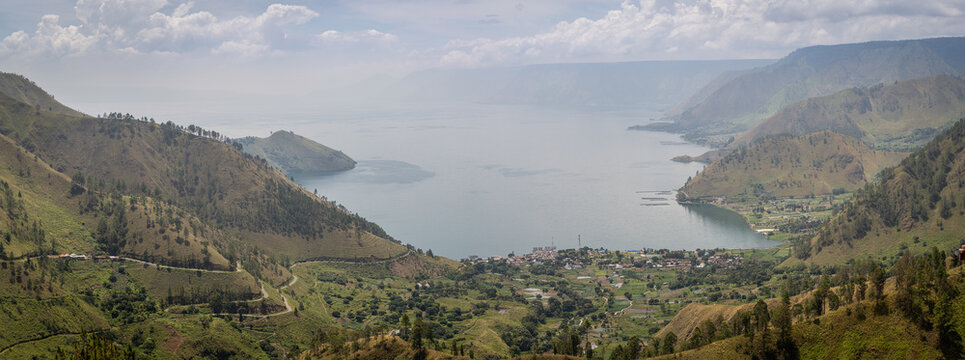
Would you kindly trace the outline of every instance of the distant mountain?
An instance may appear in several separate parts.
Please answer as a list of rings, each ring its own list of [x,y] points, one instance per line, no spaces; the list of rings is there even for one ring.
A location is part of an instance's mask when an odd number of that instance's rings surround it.
[[[898,166],[882,171],[881,180],[860,190],[838,215],[820,228],[812,239],[795,244],[797,257],[811,263],[820,264],[840,263],[856,258],[899,257],[904,250],[921,253],[935,246],[947,249],[957,248],[965,231],[965,120],[960,120],[920,150],[907,157]]]
[[[936,38],[922,40],[884,41],[826,46],[816,46],[799,49],[772,64],[744,72],[736,76],[730,74],[709,84],[689,99],[666,114],[667,119],[673,121],[672,126],[656,125],[651,128],[684,132],[691,139],[724,145],[730,136],[751,128],[777,112],[786,105],[808,98],[826,95],[851,87],[866,87],[881,83],[888,83],[940,74],[965,75],[965,38]]]
[[[83,114],[62,104],[56,100],[50,95],[39,87],[32,81],[20,75],[9,73],[0,72],[0,93],[25,104],[35,107],[35,110],[45,110],[51,112],[68,115],[79,116]]]
[[[340,151],[337,151],[290,131],[277,131],[267,138],[247,137],[236,140],[243,146],[242,151],[251,155],[266,159],[269,164],[285,173],[290,175],[298,173],[322,173],[348,170],[354,168],[356,162]]]
[[[779,134],[801,135],[821,130],[828,129],[854,137],[875,148],[908,151],[919,148],[960,118],[965,117],[965,79],[946,75],[936,75],[930,77],[897,82],[885,85],[880,84],[867,88],[851,88],[826,96],[807,99],[787,106],[758,125],[737,137],[729,148],[746,145],[761,137]]]
[[[652,61],[608,63],[562,64],[545,64],[514,67],[474,69],[433,69],[410,74],[389,88],[388,95],[411,101],[449,101],[453,100],[501,104],[578,107],[629,107],[666,108],[678,103],[723,73],[766,65],[773,60],[724,60],[720,61]]]
[[[682,199],[696,200],[709,198],[745,196],[749,198],[803,196],[811,194],[829,194],[836,189],[852,191],[872,180],[881,169],[897,164],[907,153],[874,150],[852,137],[829,131],[821,131],[799,137],[775,136],[761,139],[748,147],[739,149],[710,164],[684,185],[679,194]]]

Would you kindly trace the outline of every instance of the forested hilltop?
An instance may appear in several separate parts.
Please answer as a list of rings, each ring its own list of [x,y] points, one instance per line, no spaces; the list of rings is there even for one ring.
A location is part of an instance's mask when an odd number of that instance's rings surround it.
[[[823,264],[845,261],[850,258],[868,255],[885,259],[899,257],[903,250],[919,248],[929,244],[949,248],[956,247],[963,238],[961,234],[965,231],[965,193],[962,189],[965,184],[965,120],[960,120],[923,148],[904,159],[899,165],[882,171],[880,181],[867,185],[855,194],[854,199],[845,206],[836,217],[820,229],[812,239],[805,239],[795,246],[797,257],[811,263]]]

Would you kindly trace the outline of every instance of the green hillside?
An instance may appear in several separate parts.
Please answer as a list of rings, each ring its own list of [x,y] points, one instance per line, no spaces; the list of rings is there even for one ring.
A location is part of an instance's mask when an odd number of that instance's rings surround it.
[[[4,257],[19,258],[24,256],[68,252],[136,256],[141,259],[165,264],[227,269],[232,266],[217,248],[226,249],[221,234],[175,206],[160,202],[148,196],[124,196],[99,188],[99,184],[88,183],[78,175],[71,179],[53,169],[40,159],[15,144],[6,136],[0,135],[0,163],[7,166],[0,166],[0,198],[4,203],[0,208],[6,210],[0,217],[0,221],[12,236],[0,245]]]
[[[340,151],[335,150],[289,131],[275,131],[268,138],[248,137],[235,140],[242,145],[242,150],[247,154],[265,159],[272,166],[288,175],[305,174],[315,174],[348,170],[354,168],[356,162]]]
[[[907,157],[898,166],[881,171],[881,181],[864,186],[839,214],[819,229],[815,238],[796,245],[798,257],[810,263],[821,264],[840,263],[856,257],[893,258],[905,250],[919,251],[931,246],[954,248],[958,246],[965,231],[965,189],[965,152],[965,120],[961,120],[920,150]]]
[[[158,124],[128,115],[112,114],[105,118],[78,117],[33,110],[27,105],[0,94],[0,131],[63,174],[77,174],[104,189],[131,196],[163,199],[191,213],[201,221],[248,246],[254,246],[272,255],[284,255],[296,260],[320,257],[387,257],[404,252],[403,246],[383,239],[388,236],[377,226],[302,189],[263,161],[242,153],[218,133],[193,126],[182,128],[172,123]]]
[[[709,201],[719,197],[728,198],[742,197],[748,199],[798,197],[810,195],[829,194],[835,191],[850,192],[872,180],[881,169],[897,164],[907,153],[902,153],[874,150],[854,138],[829,131],[823,131],[798,137],[778,136],[762,139],[748,147],[739,149],[712,163],[687,182],[680,191],[680,199]]]
[[[946,75],[937,75],[931,77],[901,81],[885,85],[880,84],[867,88],[851,88],[827,96],[807,99],[787,106],[760,124],[737,137],[728,147],[733,148],[748,144],[761,137],[779,134],[801,135],[827,129],[854,137],[875,148],[903,151],[910,151],[919,148],[959,118],[965,116],[965,79]]]
[[[881,83],[888,83],[940,74],[962,75],[965,71],[965,38],[936,38],[922,40],[884,41],[826,46],[816,46],[799,49],[773,64],[744,72],[737,76],[728,73],[729,81],[716,81],[708,84],[708,89],[702,91],[667,115],[667,119],[674,122],[671,126],[655,124],[654,128],[684,132],[689,138],[717,145],[726,144],[731,136],[751,128],[776,113],[785,106],[803,99],[826,95],[851,87],[866,87]]]

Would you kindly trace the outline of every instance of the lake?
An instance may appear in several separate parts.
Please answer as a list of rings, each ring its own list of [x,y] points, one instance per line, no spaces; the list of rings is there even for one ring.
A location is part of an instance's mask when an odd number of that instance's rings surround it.
[[[356,169],[331,175],[295,177],[296,182],[381,225],[391,236],[422,249],[432,249],[435,254],[456,258],[527,253],[534,247],[554,245],[560,248],[590,247],[616,249],[665,248],[673,249],[770,247],[776,245],[748,228],[739,215],[711,206],[681,206],[674,201],[675,190],[704,165],[675,163],[668,159],[680,154],[697,155],[708,149],[685,142],[673,134],[625,130],[660,115],[654,111],[607,111],[559,110],[479,104],[461,105],[406,104],[396,105],[330,107],[294,113],[220,115],[212,115],[201,125],[215,129],[231,129],[231,135],[268,136],[267,130],[288,129],[344,152],[358,161]]]

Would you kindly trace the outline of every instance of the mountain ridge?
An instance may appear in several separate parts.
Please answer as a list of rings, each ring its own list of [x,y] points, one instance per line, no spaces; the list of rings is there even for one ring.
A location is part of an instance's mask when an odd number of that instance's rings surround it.
[[[811,97],[826,95],[851,87],[864,87],[885,83],[940,74],[962,75],[965,71],[965,37],[949,37],[913,40],[882,41],[848,44],[815,46],[798,49],[775,63],[745,72],[722,84],[711,82],[711,95],[694,96],[664,115],[666,119],[673,121],[673,125],[653,128],[683,132],[691,139],[711,144],[723,145],[731,135],[744,131],[759,123],[788,104]]]

